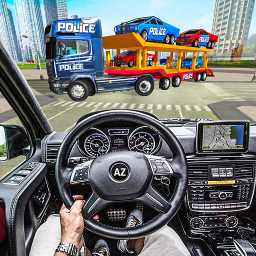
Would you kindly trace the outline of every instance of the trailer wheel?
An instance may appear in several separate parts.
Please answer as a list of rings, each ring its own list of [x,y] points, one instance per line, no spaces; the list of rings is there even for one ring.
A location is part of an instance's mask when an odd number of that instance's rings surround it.
[[[179,75],[175,76],[172,78],[172,86],[175,87],[179,87],[181,82],[181,79]]]
[[[168,90],[170,87],[170,81],[169,77],[164,77],[160,79],[159,84],[159,88],[163,90]]]
[[[144,40],[145,41],[149,40],[148,39],[148,34],[146,30],[143,30],[140,35],[141,35],[141,36]]]
[[[198,47],[198,40],[196,39],[192,44],[193,47]]]
[[[205,81],[207,77],[207,72],[205,71],[203,71],[201,75],[201,81]]]
[[[152,79],[148,76],[145,76],[138,79],[135,84],[135,89],[136,93],[142,96],[147,96],[151,94],[153,92],[154,88],[154,83]]]
[[[199,71],[197,74],[196,72],[196,79],[195,77],[194,81],[199,82],[201,79],[202,75]]]
[[[68,94],[70,98],[74,101],[83,101],[89,96],[89,92],[87,82],[78,81],[74,81],[72,82],[71,82],[68,88]]]
[[[133,60],[130,60],[128,63],[128,67],[133,67],[134,63]]]

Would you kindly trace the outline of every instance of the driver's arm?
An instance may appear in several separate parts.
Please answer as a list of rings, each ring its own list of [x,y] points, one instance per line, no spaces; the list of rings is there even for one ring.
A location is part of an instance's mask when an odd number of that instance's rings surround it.
[[[70,210],[66,208],[64,204],[63,205],[60,211],[61,229],[61,242],[68,242],[73,244],[79,248],[80,251],[82,247],[84,242],[83,240],[84,222],[81,212],[85,202],[82,196],[74,196],[75,201],[76,200],[74,204]],[[53,255],[56,256],[66,256],[66,254],[62,252],[57,252]]]

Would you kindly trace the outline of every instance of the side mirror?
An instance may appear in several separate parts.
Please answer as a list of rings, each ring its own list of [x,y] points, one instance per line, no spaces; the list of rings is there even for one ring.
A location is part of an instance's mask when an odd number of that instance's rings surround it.
[[[28,137],[25,131],[21,126],[15,125],[1,125],[0,123],[0,161],[5,161],[21,155],[26,155],[28,154],[30,150],[30,146]]]

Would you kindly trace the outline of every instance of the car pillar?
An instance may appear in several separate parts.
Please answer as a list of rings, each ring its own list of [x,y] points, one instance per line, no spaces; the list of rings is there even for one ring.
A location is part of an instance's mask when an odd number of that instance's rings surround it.
[[[166,68],[169,69],[170,67],[170,57],[167,57],[166,64]]]

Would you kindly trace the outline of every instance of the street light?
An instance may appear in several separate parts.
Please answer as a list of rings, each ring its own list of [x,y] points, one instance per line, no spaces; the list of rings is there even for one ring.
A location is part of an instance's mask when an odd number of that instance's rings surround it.
[[[29,37],[27,35],[23,34],[22,37],[30,39],[35,46],[36,47],[37,55],[38,62],[40,70],[40,79],[43,80],[44,80],[44,79],[41,68],[39,54],[37,46],[33,40]]]

